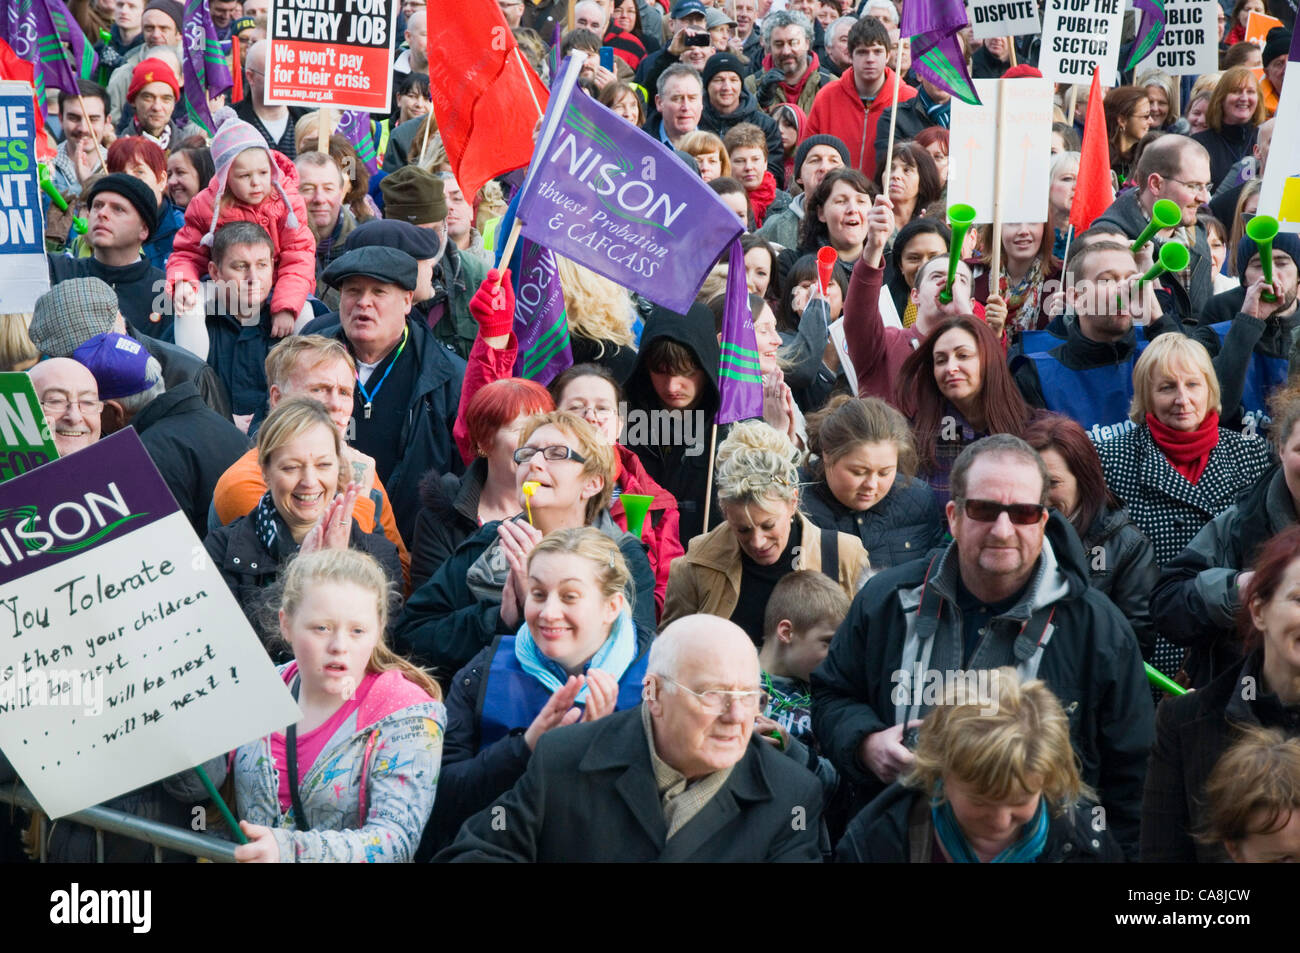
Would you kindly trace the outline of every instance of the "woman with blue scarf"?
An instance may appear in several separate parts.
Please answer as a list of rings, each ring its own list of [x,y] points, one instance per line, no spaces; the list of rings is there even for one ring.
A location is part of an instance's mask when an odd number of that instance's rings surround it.
[[[1070,740],[1069,723],[1060,703],[1041,680],[1024,681],[1012,667],[962,673],[945,687],[942,704],[932,710],[919,729],[910,770],[856,816],[836,849],[837,862],[996,863],[1123,862],[1122,852],[1103,824],[1096,824],[1095,795],[1081,780]]]
[[[652,633],[636,625],[625,593],[630,571],[616,542],[598,529],[583,527],[552,532],[533,548],[527,559],[523,623],[514,635],[500,636],[459,671],[451,682],[439,795],[416,860],[424,859],[453,840],[462,823],[511,788],[523,774],[539,738],[552,728],[598,718],[639,704]]]

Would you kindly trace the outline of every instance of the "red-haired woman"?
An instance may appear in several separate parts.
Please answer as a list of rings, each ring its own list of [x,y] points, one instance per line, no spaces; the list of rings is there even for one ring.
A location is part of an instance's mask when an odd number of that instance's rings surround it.
[[[422,507],[417,516],[411,550],[411,578],[413,590],[423,584],[464,540],[486,523],[510,518],[519,512],[513,455],[518,446],[520,427],[529,417],[556,409],[550,393],[537,382],[517,378],[505,378],[482,385],[461,408],[471,454],[464,456],[469,467],[462,477],[429,471],[420,486]]]
[[[1047,413],[1035,415],[1024,432],[1024,439],[1041,455],[1050,477],[1050,503],[1073,524],[1089,560],[1091,585],[1111,599],[1130,621],[1145,658],[1150,658],[1156,641],[1149,609],[1150,595],[1159,571],[1155,564],[1153,546],[1107,486],[1095,447],[1079,423],[1065,416]]]
[[[950,134],[948,129],[940,126],[928,126],[920,131],[913,141],[924,148],[930,155],[934,162],[939,175],[939,179],[942,191],[941,196],[946,196],[946,190],[948,178],[948,167]],[[942,208],[946,206],[946,201],[939,201],[936,208]]]
[[[1164,701],[1157,711],[1157,735],[1148,766],[1142,807],[1141,858],[1142,862],[1222,862],[1226,857],[1221,843],[1197,843],[1193,835],[1205,822],[1204,784],[1219,757],[1237,737],[1239,725],[1279,729],[1290,738],[1300,734],[1300,637],[1300,608],[1295,599],[1300,590],[1300,527],[1292,525],[1272,538],[1262,549],[1242,597],[1241,623],[1245,657],[1198,691]]]
[[[903,362],[897,382],[897,404],[912,421],[919,464],[917,474],[928,482],[941,502],[949,499],[949,474],[954,460],[968,444],[989,434],[1004,433],[1022,436],[1030,412],[1014,383],[997,337],[984,321],[970,315],[955,315],[942,320],[918,345],[915,351]]]
[[[167,192],[167,156],[157,144],[137,135],[117,139],[107,150],[107,170],[111,173],[124,172],[144,182],[154,194],[159,206],[158,225],[142,248],[151,265],[157,268],[164,268],[171,253],[174,237],[184,223],[184,212],[173,203]]]

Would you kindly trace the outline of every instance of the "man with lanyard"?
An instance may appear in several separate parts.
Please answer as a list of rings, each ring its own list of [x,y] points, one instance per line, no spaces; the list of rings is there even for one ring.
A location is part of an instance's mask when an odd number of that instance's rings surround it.
[[[338,319],[318,330],[346,345],[358,365],[350,443],[375,460],[376,473],[387,488],[402,538],[411,539],[420,502],[419,483],[425,472],[460,473],[465,469],[452,437],[466,362],[438,343],[422,323],[408,320],[420,267],[411,255],[392,247],[361,247],[347,252],[324,270],[323,279],[341,292]]]
[[[1042,678],[1070,716],[1070,734],[1084,781],[1100,792],[1107,825],[1130,857],[1136,857],[1142,792],[1148,751],[1154,737],[1154,717],[1137,640],[1123,614],[1090,584],[1087,556],[1065,518],[1047,506],[1050,479],[1044,463],[1026,442],[1001,433],[968,445],[953,465],[947,519],[953,542],[945,548],[869,579],[839,629],[824,663],[812,673],[813,731],[837,769],[872,796],[905,772],[914,759],[909,733],[955,678],[981,698],[982,670],[1012,665],[1023,679]]]

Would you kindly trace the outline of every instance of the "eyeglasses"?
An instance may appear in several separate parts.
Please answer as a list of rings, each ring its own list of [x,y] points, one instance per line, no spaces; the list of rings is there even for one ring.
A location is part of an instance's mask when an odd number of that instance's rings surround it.
[[[60,415],[67,411],[70,406],[77,406],[83,414],[95,415],[101,413],[104,405],[103,401],[86,399],[74,400],[59,396],[51,396],[40,400],[42,408],[49,414]]]
[[[1195,193],[1204,193],[1207,195],[1211,195],[1211,183],[1204,183],[1188,182],[1175,178],[1169,177],[1169,181],[1173,181],[1178,183]]]
[[[567,446],[559,445],[541,447],[524,446],[514,452],[513,459],[516,464],[528,463],[540,452],[547,461],[561,461],[569,459],[579,463],[585,463],[586,459],[581,455]]]
[[[1003,504],[994,501],[967,499],[960,502],[967,517],[978,522],[993,523],[997,521],[1002,513],[1006,513],[1014,525],[1032,525],[1040,520],[1045,510],[1042,504],[1023,503]]]
[[[754,713],[764,708],[768,697],[766,692],[760,690],[744,691],[711,690],[703,692],[697,692],[666,676],[658,676],[665,681],[699,699],[701,707],[708,714],[721,714],[733,704],[737,705],[743,714]]]
[[[584,405],[574,405],[564,408],[570,412],[585,417],[589,415],[598,421],[603,422],[608,420],[615,414],[615,409],[611,407],[606,407],[598,406],[592,407]]]

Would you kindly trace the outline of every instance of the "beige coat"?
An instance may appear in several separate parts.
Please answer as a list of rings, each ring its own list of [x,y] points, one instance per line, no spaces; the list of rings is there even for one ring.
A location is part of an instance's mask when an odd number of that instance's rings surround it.
[[[724,523],[708,533],[693,539],[686,554],[673,562],[670,570],[660,627],[689,614],[704,613],[730,619],[738,602],[742,571],[739,545],[728,524]],[[868,555],[858,538],[838,532],[839,584],[851,600],[871,573]],[[821,571],[820,529],[800,513],[802,548],[796,560],[796,569]]]

